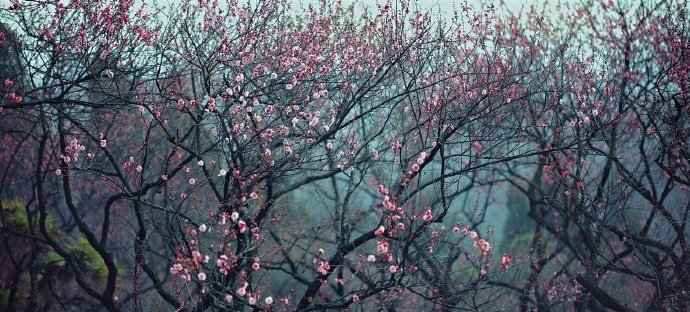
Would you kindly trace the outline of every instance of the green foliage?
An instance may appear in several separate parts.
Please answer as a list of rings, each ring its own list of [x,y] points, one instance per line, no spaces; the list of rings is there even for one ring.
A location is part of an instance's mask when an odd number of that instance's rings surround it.
[[[98,253],[90,244],[86,238],[81,237],[69,245],[70,251],[83,261],[101,277],[105,277],[108,271],[105,263]]]
[[[60,267],[64,267],[65,263],[65,261],[57,252],[53,251],[46,252],[43,258],[46,264]]]
[[[505,250],[512,253],[523,251],[528,248],[533,236],[532,229],[533,231],[535,225],[533,220],[528,216],[529,210],[529,202],[525,195],[516,191],[513,191],[508,194],[507,215],[503,236],[501,243],[501,250]]]
[[[5,308],[9,299],[10,292],[9,289],[4,288],[0,287],[0,309],[1,309]]]
[[[104,261],[97,252],[91,245],[85,237],[81,237],[66,246],[71,254],[72,254],[83,264],[87,265],[89,269],[93,270],[100,279],[107,275],[108,271]],[[28,231],[29,227],[29,219],[26,212],[24,204],[18,200],[3,200],[0,209],[0,230],[9,229],[24,231]],[[52,250],[47,250],[41,254],[42,261],[51,266],[64,267],[66,263],[64,258],[59,254]],[[49,233],[56,233],[55,227],[52,217],[46,216],[46,227]],[[38,227],[38,222],[37,218],[33,218],[34,226]],[[125,272],[124,268],[118,266],[119,272]]]
[[[527,252],[529,249],[534,237],[534,233],[525,231],[525,232],[519,234],[514,236],[514,238],[508,239],[502,242],[503,250],[512,255],[523,253]]]
[[[28,228],[28,218],[26,213],[24,209],[24,205],[18,200],[3,200],[0,208],[2,219],[2,225],[0,225],[0,228],[11,227],[17,227]]]
[[[0,206],[0,230],[10,228],[17,230],[21,230],[28,231],[29,227],[29,219],[24,204],[19,200],[3,200]],[[49,214],[45,220],[46,228],[49,233],[55,233],[55,228],[53,219]],[[36,229],[39,225],[38,222],[38,218],[33,218],[32,222]]]
[[[96,273],[99,278],[103,278],[107,276],[108,270],[104,261],[96,250],[91,245],[86,238],[82,237],[69,244],[68,247],[71,254],[72,254],[90,269]],[[62,267],[65,265],[65,259],[56,252],[54,251],[50,251],[44,254],[43,260],[48,264],[55,265]],[[116,263],[119,273],[124,273],[125,268]]]

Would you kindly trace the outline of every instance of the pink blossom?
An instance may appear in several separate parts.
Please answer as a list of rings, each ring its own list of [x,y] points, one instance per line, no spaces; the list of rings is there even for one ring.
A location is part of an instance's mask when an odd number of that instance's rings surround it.
[[[241,287],[239,287],[236,291],[237,296],[242,297],[246,295],[246,289],[248,286],[248,285],[245,281],[245,284]]]
[[[237,75],[235,79],[235,82],[240,83],[244,81],[244,77],[245,78],[243,73],[241,73]]]
[[[246,225],[246,223],[242,220],[241,219],[238,223],[239,234],[240,233],[245,233],[247,228]]]
[[[512,258],[508,253],[504,253],[501,263],[501,267],[503,270],[507,270],[510,265],[512,261]]]
[[[433,217],[431,210],[428,207],[424,212],[423,217],[422,217],[424,221],[430,221]]]
[[[229,258],[227,255],[221,255],[217,261],[216,260],[216,264],[219,268],[219,272],[224,275],[228,274],[232,268],[233,263]]]
[[[200,272],[199,274],[198,272],[197,278],[201,281],[205,281],[207,277],[205,273],[204,272]]]
[[[377,253],[382,254],[384,254],[388,252],[388,243],[384,241],[380,240],[377,243]]]
[[[314,127],[318,125],[319,121],[319,118],[315,116],[314,116],[310,122],[310,124],[309,122],[310,127]]]
[[[489,243],[485,240],[484,239],[480,239],[476,241],[476,245],[483,251],[488,253],[489,252],[491,251],[491,247]]]
[[[328,261],[321,261],[317,267],[317,271],[321,274],[324,275],[328,275],[330,269],[330,265]]]
[[[13,92],[12,93],[8,93],[6,96],[9,102],[17,104],[22,102],[22,97]]]
[[[176,276],[182,272],[183,272],[183,268],[181,264],[177,263],[170,268],[171,275],[172,273],[175,277]]]
[[[610,96],[611,94],[611,88],[609,87],[605,87],[604,89],[604,93],[606,96]]]
[[[211,98],[209,98],[208,103],[208,110],[212,112],[215,112],[217,109],[217,107],[215,99]]]
[[[256,191],[254,191],[250,193],[250,198],[254,200],[256,200],[260,199],[260,196],[258,192]]]
[[[477,154],[480,154],[483,148],[482,144],[477,141],[473,141],[472,144],[472,146],[475,150]]]

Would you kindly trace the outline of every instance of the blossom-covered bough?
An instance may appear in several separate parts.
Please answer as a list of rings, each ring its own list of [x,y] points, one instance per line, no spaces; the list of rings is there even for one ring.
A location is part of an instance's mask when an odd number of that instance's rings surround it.
[[[0,306],[5,309],[62,310],[75,307],[110,310],[336,310],[341,309],[480,310],[518,307],[523,310],[565,307],[624,310],[661,306],[676,310],[687,306],[687,246],[686,145],[688,23],[679,0],[628,9],[601,1],[599,10],[560,8],[574,15],[557,20],[534,8],[520,15],[499,7],[462,5],[445,20],[406,1],[387,2],[368,8],[323,1],[303,8],[281,1],[203,1],[160,7],[139,1],[95,1],[19,1],[1,9],[0,47],[3,54],[0,124],[3,145],[0,213],[4,269],[0,276]],[[500,206],[528,210],[521,238],[496,238],[494,212]],[[624,301],[613,285],[624,282],[634,284],[637,300]],[[503,204],[510,189],[520,200]],[[636,227],[642,215],[648,225]]]

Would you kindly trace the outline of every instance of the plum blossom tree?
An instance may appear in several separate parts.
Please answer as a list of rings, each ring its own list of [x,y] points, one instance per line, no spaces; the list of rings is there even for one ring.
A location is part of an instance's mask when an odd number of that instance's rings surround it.
[[[300,9],[282,1],[202,1],[159,7],[142,1],[95,1],[19,1],[1,9],[0,47],[12,54],[13,76],[4,76],[0,114],[3,145],[0,217],[3,245],[0,304],[3,309],[64,310],[77,307],[110,310],[374,310],[484,310],[496,305],[542,310],[558,307],[628,309],[656,306],[678,309],[687,308],[687,248],[686,143],[688,22],[681,3],[671,1],[631,10],[601,1],[599,11],[576,10],[578,16],[553,21],[535,7],[522,17],[492,6],[474,8],[466,4],[444,21],[406,1],[384,2],[371,9],[323,1]],[[508,184],[525,198],[533,222],[527,252],[497,249],[488,211],[500,202]],[[637,297],[638,302],[622,302],[612,291],[612,284],[630,281],[655,284],[656,290]],[[602,42],[610,47],[603,56]]]
[[[561,112],[534,116],[533,123],[537,126],[528,131],[530,139],[536,146],[555,148],[566,142],[586,138],[574,148],[556,150],[535,157],[531,174],[525,175],[518,165],[509,166],[504,174],[524,197],[526,210],[536,227],[528,228],[529,250],[524,259],[531,266],[520,274],[523,282],[510,284],[523,311],[535,308],[541,311],[571,300],[575,310],[655,311],[666,310],[687,311],[688,301],[686,285],[688,248],[684,245],[689,233],[686,228],[688,211],[687,185],[679,178],[685,162],[680,155],[686,145],[687,81],[678,74],[687,63],[688,25],[686,2],[658,2],[654,6],[621,4],[602,0],[574,9],[577,14],[565,23],[541,23],[546,33],[557,34],[562,42],[554,42],[560,53],[551,53],[556,60],[556,73],[546,81],[561,90],[550,96]],[[567,56],[578,46],[590,47],[592,53],[583,61]],[[535,112],[543,109],[537,100],[528,109]]]

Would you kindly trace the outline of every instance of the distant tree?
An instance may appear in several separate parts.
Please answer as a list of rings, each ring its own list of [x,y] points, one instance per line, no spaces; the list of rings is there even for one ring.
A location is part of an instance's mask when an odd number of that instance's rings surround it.
[[[4,78],[0,87],[0,95],[3,99],[3,101],[17,101],[18,99],[15,91],[19,89],[22,81],[21,74],[20,60],[17,52],[18,44],[12,32],[2,23],[0,23],[0,77]]]
[[[528,108],[533,117],[533,127],[525,134],[536,145],[554,150],[534,158],[533,173],[525,175],[526,169],[515,163],[505,174],[529,200],[529,216],[536,224],[530,249],[524,253],[530,265],[529,274],[523,274],[524,281],[509,284],[515,290],[522,311],[550,309],[565,300],[573,302],[574,310],[657,311],[685,311],[688,307],[687,271],[689,251],[685,243],[690,233],[686,227],[690,203],[683,174],[686,160],[682,155],[687,147],[688,113],[687,81],[681,68],[687,68],[688,34],[687,1],[660,1],[648,6],[644,3],[629,5],[593,1],[574,9],[578,16],[548,23],[540,21],[531,12],[525,23],[540,26],[543,32],[562,39],[549,46],[559,51],[552,54],[555,74],[545,82],[557,91],[536,95]],[[580,141],[575,148],[561,149],[563,142],[569,145],[571,141]],[[553,104],[559,110],[551,112],[547,107]],[[542,107],[541,98],[547,100]]]

